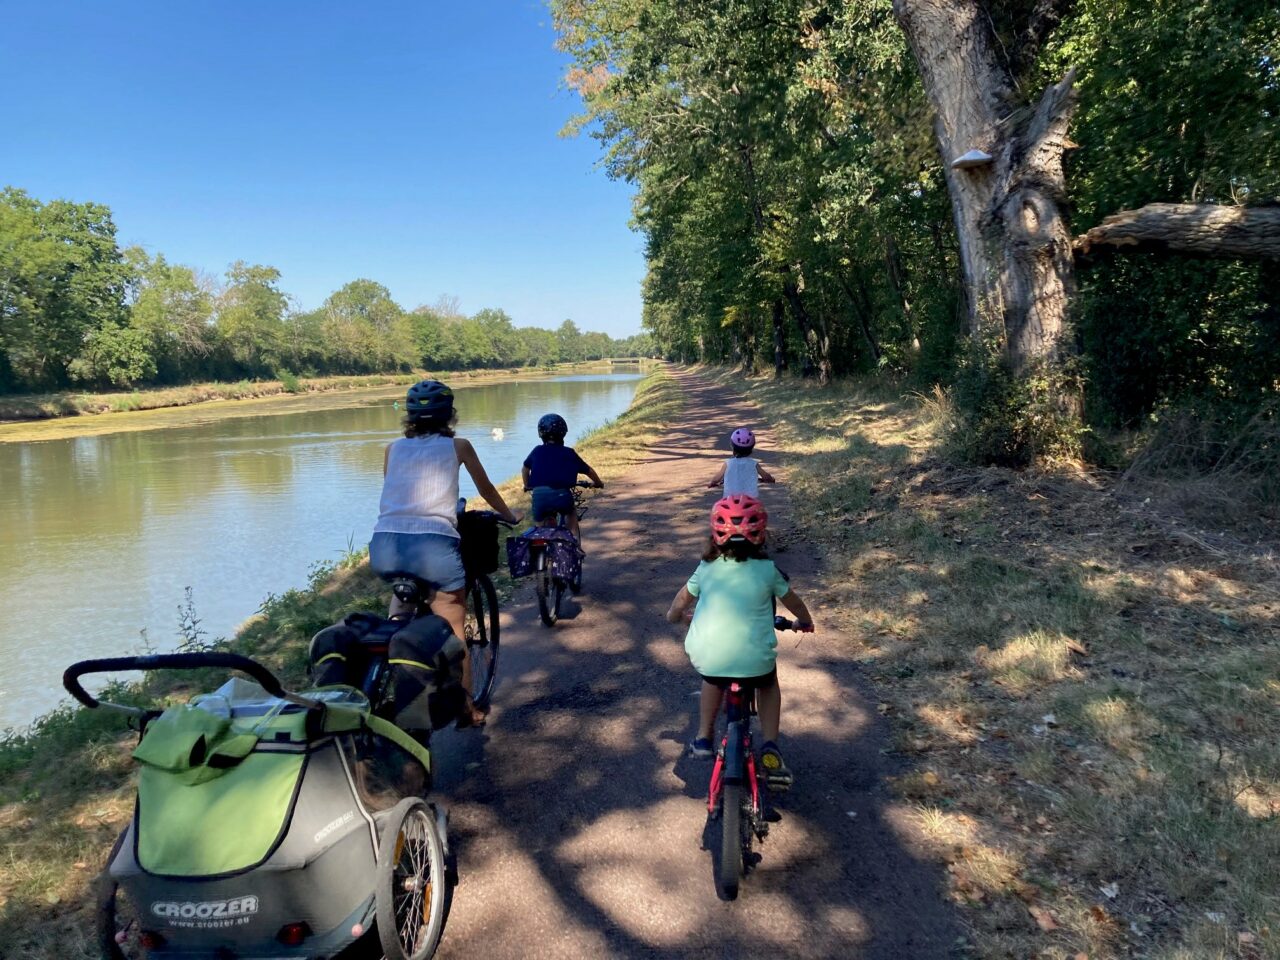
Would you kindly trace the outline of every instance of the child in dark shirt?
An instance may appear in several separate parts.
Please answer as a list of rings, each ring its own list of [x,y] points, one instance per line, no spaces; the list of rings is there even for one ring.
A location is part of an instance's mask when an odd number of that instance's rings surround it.
[[[580,539],[578,519],[571,490],[580,474],[585,474],[598,489],[604,486],[596,472],[570,447],[563,445],[568,428],[565,419],[557,414],[547,414],[538,421],[538,432],[543,444],[534,448],[524,462],[522,472],[525,489],[532,491],[532,515],[535,523],[554,523],[557,514],[565,514],[566,526],[576,539]]]

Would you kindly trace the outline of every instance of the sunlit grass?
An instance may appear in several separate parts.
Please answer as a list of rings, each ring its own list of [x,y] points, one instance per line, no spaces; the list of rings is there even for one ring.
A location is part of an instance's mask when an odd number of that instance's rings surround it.
[[[901,795],[921,804],[918,829],[946,867],[949,891],[967,910],[973,954],[985,958],[1280,958],[1280,791],[1280,588],[1266,565],[1200,548],[1111,498],[1108,479],[1069,470],[1036,474],[947,464],[938,445],[952,412],[946,394],[897,397],[886,384],[838,383],[827,389],[789,379],[759,379],[745,386],[770,419],[806,535],[823,553],[827,572],[816,592],[830,602],[819,628],[848,638],[894,728],[892,744],[916,765],[892,784]]]

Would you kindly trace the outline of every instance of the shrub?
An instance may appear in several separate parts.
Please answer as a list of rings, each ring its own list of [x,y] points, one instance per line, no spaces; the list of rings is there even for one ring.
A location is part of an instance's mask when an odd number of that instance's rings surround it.
[[[276,372],[276,377],[280,382],[284,391],[291,394],[296,394],[304,392],[304,387],[299,379],[296,375],[285,369],[282,369]]]
[[[1045,362],[1021,375],[1016,375],[1007,363],[998,337],[975,338],[960,364],[953,392],[957,410],[947,443],[950,454],[963,462],[1021,468],[1035,463],[1079,460],[1082,452],[1082,439],[1086,432],[1077,410],[1081,384],[1073,363]]]

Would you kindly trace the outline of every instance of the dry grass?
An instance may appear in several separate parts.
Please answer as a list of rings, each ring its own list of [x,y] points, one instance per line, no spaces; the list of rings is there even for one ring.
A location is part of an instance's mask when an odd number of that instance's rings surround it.
[[[92,939],[94,916],[89,889],[111,845],[133,813],[132,738],[117,715],[64,707],[38,720],[26,735],[0,735],[0,938],[0,956],[32,960],[90,960],[99,956]],[[381,610],[385,605],[385,586],[370,574],[362,554],[353,554],[337,565],[317,568],[310,587],[267,599],[258,615],[248,621],[229,647],[266,662],[288,685],[305,686],[308,642],[314,633],[354,609]],[[578,446],[606,481],[621,475],[658,433],[659,426],[678,416],[683,400],[679,387],[661,368],[640,385],[631,409]],[[146,686],[115,689],[113,700],[151,704],[182,701],[196,692],[214,688],[225,678],[212,670],[205,675],[150,674]],[[528,504],[517,482],[508,481],[503,490],[513,505]],[[501,590],[507,587],[505,571],[497,578]]]
[[[1207,960],[1214,958],[1280,958],[1280,744],[1280,586],[1269,563],[1223,539],[1203,545],[1117,493],[1109,479],[1077,471],[1036,473],[954,468],[936,454],[950,416],[946,394],[896,399],[878,387],[843,382],[824,390],[791,381],[743,381],[726,373],[724,380],[745,389],[775,425],[794,498],[809,507],[799,519],[828,564],[823,583],[836,620],[820,625],[853,641],[895,727],[895,747],[915,761],[914,771],[894,782],[898,792],[919,805],[919,829],[947,868],[950,892],[969,920],[972,956],[988,958]]]

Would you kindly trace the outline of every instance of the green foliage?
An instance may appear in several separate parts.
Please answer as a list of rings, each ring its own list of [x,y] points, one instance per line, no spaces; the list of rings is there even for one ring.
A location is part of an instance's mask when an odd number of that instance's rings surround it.
[[[63,200],[40,203],[19,189],[0,189],[0,353],[5,357],[0,369],[0,390],[17,382],[35,387],[66,384],[72,364],[94,330],[123,321],[126,270],[115,241],[115,227],[107,207],[91,203],[78,204]],[[127,358],[131,345],[114,343],[99,347],[107,354]],[[108,360],[107,365],[126,371],[131,364],[126,358],[120,365]]]
[[[276,379],[279,380],[284,391],[291,394],[298,394],[304,392],[305,389],[298,377],[287,369],[281,369],[276,372]]]
[[[1085,431],[1075,411],[1063,398],[1079,397],[1080,381],[1069,367],[1045,363],[1020,377],[1010,369],[999,336],[988,336],[974,340],[960,362],[953,390],[955,417],[945,441],[955,459],[977,464],[1022,467],[1038,462],[1070,461],[1080,459]]]
[[[968,316],[946,181],[933,141],[932,116],[889,0],[836,4],[803,0],[732,0],[692,5],[670,0],[554,0],[553,10],[562,48],[573,60],[566,79],[586,108],[569,132],[587,131],[601,142],[606,170],[636,186],[635,224],[645,236],[644,324],[665,356],[762,368],[774,365],[776,321],[786,360],[795,372],[826,374],[884,369],[921,385],[959,380],[956,396],[972,426],[964,454],[982,461],[1020,462],[1033,455],[1074,456],[1081,440],[1047,396],[1060,374],[1020,383],[963,342]],[[1026,101],[1077,66],[1080,105],[1070,132],[1079,147],[1067,153],[1069,200],[1077,233],[1112,213],[1156,201],[1275,202],[1280,198],[1280,25],[1273,0],[1077,0],[1044,46],[1028,43],[1029,25],[1046,7],[1035,0],[993,0],[980,5]],[[1098,426],[1130,426],[1171,405],[1202,401],[1238,410],[1230,420],[1246,419],[1280,387],[1280,277],[1253,264],[1169,259],[1120,259],[1083,269],[1072,310],[1081,360],[1065,379],[1084,382],[1083,409]]]

